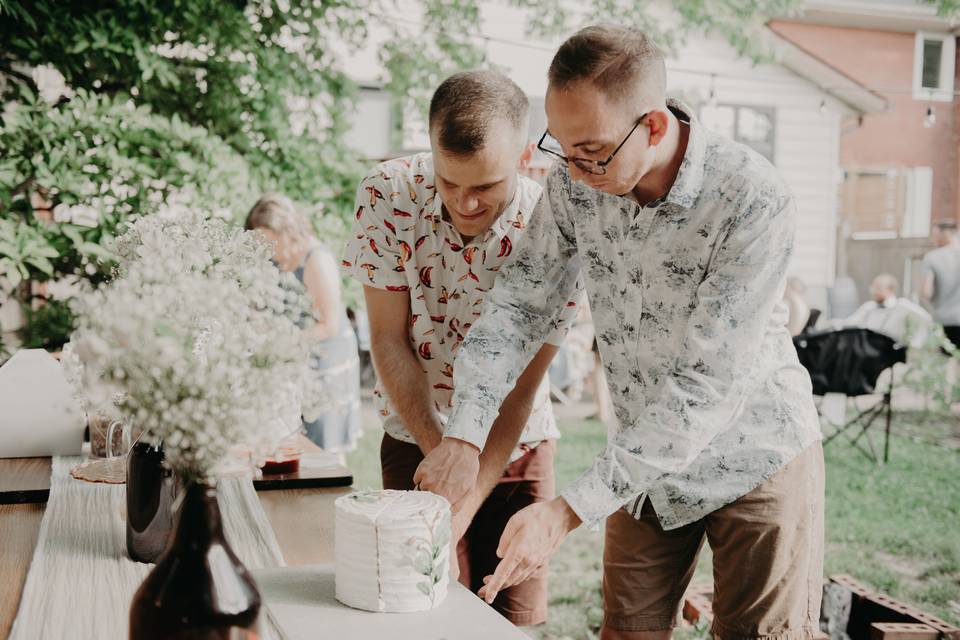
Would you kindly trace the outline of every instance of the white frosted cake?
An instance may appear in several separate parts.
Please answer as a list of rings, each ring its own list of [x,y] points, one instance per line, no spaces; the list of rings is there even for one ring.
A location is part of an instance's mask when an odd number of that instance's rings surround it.
[[[336,597],[340,602],[355,608],[378,612],[410,612],[430,609],[440,604],[447,595],[449,571],[451,516],[449,504],[445,498],[426,491],[405,491],[386,490],[357,492],[336,499],[335,544],[335,575]]]

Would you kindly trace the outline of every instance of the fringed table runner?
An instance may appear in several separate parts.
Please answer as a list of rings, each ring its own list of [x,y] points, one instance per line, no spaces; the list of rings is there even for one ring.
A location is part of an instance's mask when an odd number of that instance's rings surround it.
[[[28,640],[61,638],[101,640],[122,639],[128,637],[129,609],[134,593],[153,566],[132,561],[126,554],[125,522],[126,502],[125,486],[83,482],[70,477],[69,470],[81,460],[77,457],[53,457],[50,492],[16,619],[10,636],[10,640]],[[284,563],[277,541],[250,480],[221,480],[218,491],[226,538],[245,566],[250,570],[282,567]],[[283,638],[264,606],[261,611],[261,630],[265,639]]]

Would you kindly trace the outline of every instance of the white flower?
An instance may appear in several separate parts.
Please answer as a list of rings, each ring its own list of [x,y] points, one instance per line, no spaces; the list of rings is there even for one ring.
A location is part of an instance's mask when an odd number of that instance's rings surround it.
[[[269,262],[269,249],[251,233],[188,209],[176,217],[146,216],[133,222],[126,233],[115,241],[119,278],[83,297],[78,304],[78,327],[73,337],[74,349],[84,365],[83,387],[87,398],[113,398],[119,412],[129,416],[154,439],[163,440],[168,461],[176,470],[195,478],[215,475],[232,448],[242,446],[259,458],[271,454],[281,440],[299,428],[304,394],[311,393],[311,407],[322,394],[306,388],[307,346],[296,321],[310,310],[304,295],[286,304],[281,273]]]
[[[67,223],[71,221],[70,206],[64,203],[60,203],[53,207],[53,217],[55,222],[60,223]]]
[[[100,212],[94,207],[87,205],[75,205],[69,208],[69,218],[71,223],[76,225],[90,227],[98,227],[100,220]]]
[[[37,86],[40,98],[49,104],[54,104],[59,100],[61,96],[70,95],[70,89],[66,84],[64,76],[54,67],[47,65],[41,65],[33,69],[31,75],[34,82]]]

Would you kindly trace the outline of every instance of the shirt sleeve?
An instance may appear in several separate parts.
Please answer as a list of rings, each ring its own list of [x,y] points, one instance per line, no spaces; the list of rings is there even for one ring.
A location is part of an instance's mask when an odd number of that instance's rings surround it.
[[[841,326],[846,327],[859,327],[865,322],[868,311],[874,307],[869,300],[861,305],[855,312],[845,319],[840,322]]]
[[[345,246],[340,271],[365,285],[381,289],[405,291],[409,288],[404,266],[411,256],[411,246],[397,236],[396,224],[393,220],[393,209],[386,199],[392,188],[380,174],[375,174],[362,179],[357,191],[354,218],[350,237]]]
[[[574,292],[570,299],[566,301],[561,312],[557,323],[557,327],[547,338],[545,343],[556,346],[562,345],[570,329],[575,323],[580,307],[587,303],[581,276],[576,281]]]
[[[569,300],[574,297],[580,270],[571,224],[564,217],[566,183],[556,170],[550,174],[531,221],[515,247],[513,256],[502,267],[479,318],[458,350],[455,363],[453,406],[444,435],[465,440],[482,449],[503,401],[528,363],[547,338],[561,326],[561,317]]]
[[[764,335],[771,331],[783,331],[783,340],[789,340],[782,301],[788,264],[792,253],[795,221],[794,206],[784,187],[752,194],[748,192],[745,205],[733,216],[697,293],[696,305],[688,319],[682,344],[657,394],[631,423],[623,426],[588,470],[561,494],[585,524],[591,527],[660,480],[684,470],[720,432],[725,431],[741,409],[748,387],[749,373],[758,358]]]

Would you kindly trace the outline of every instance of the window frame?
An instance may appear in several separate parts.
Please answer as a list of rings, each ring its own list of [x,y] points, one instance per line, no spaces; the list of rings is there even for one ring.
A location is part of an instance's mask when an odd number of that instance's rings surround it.
[[[956,55],[956,35],[945,33],[917,32],[915,38],[913,80],[913,98],[919,100],[945,102],[953,102],[955,86],[954,82]],[[924,43],[929,40],[936,40],[942,43],[941,53],[939,86],[935,88],[927,88],[922,86],[923,76]]]
[[[779,128],[778,115],[778,108],[773,105],[744,103],[745,102],[720,102],[714,105],[701,105],[698,115],[702,121],[703,108],[717,109],[722,108],[730,108],[733,112],[733,133],[730,139],[751,148],[775,165],[777,156],[777,137]],[[740,112],[743,108],[768,115],[772,126],[771,130],[769,148],[769,156],[751,142],[741,137],[740,126]]]

